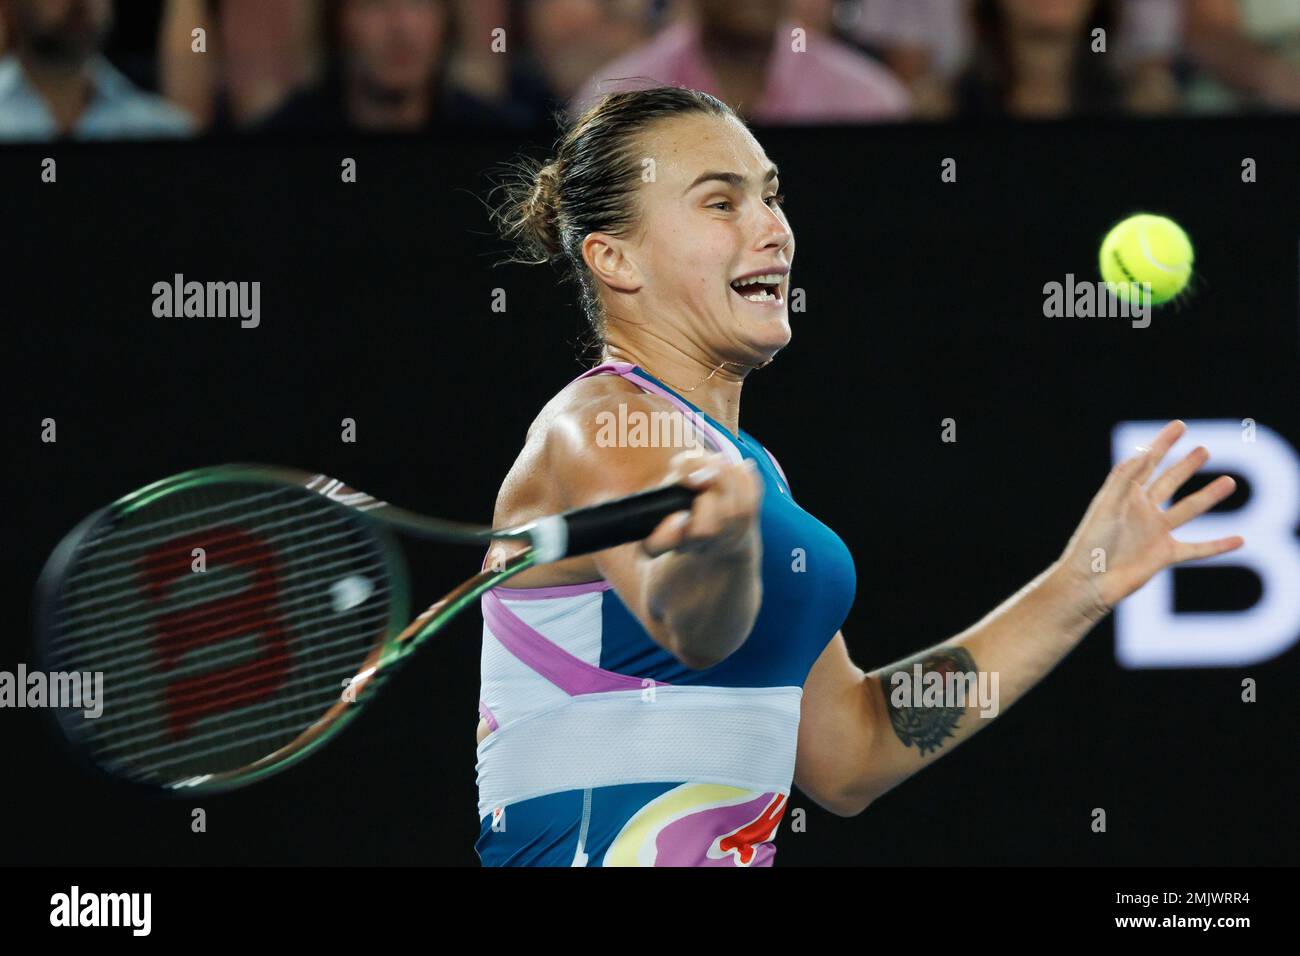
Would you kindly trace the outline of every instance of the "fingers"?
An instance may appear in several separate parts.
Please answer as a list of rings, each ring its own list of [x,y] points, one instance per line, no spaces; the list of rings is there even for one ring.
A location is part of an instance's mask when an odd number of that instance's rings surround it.
[[[762,484],[752,460],[731,464],[719,454],[703,459],[695,458],[676,463],[673,470],[680,482],[698,491],[690,510],[669,515],[642,544],[643,550],[652,558],[670,550],[696,550],[723,546],[744,536],[755,522],[761,504]]]
[[[1090,504],[1084,519],[1085,523],[1095,512],[1114,506],[1114,503],[1132,492],[1135,476],[1145,461],[1146,451],[1115,464]]]
[[[1184,498],[1165,512],[1170,528],[1176,528],[1207,511],[1228,497],[1236,488],[1235,479],[1225,475],[1216,479],[1195,493]]]
[[[1113,467],[1109,477],[1113,480],[1121,480],[1126,482],[1132,480],[1142,465],[1145,458],[1146,452],[1121,461]]]
[[[710,546],[737,538],[749,529],[758,512],[762,494],[762,487],[755,464],[750,459],[734,464],[727,464],[703,476],[696,474],[688,476],[687,482],[702,489],[692,506],[690,519],[684,527],[682,546],[690,550]]]
[[[727,462],[723,455],[717,454],[700,455],[692,452],[684,452],[675,456],[671,464],[668,477],[669,483],[679,483],[700,491],[690,509],[677,512],[666,517],[651,534],[641,542],[642,549],[649,557],[655,557],[679,547],[682,543],[693,512],[697,512],[706,489],[714,485]]]
[[[1138,464],[1131,479],[1141,484],[1145,483],[1172,446],[1186,431],[1186,425],[1180,420],[1175,420],[1166,424],[1156,436],[1149,449],[1142,455],[1138,456]]]
[[[1207,558],[1238,549],[1244,545],[1244,538],[1238,535],[1202,542],[1179,542],[1174,563],[1180,563]]]
[[[1202,446],[1198,446],[1184,458],[1166,470],[1151,486],[1149,494],[1151,501],[1158,506],[1169,500],[1185,482],[1207,462],[1210,456],[1208,450]]]
[[[1185,423],[1175,419],[1162,428],[1148,449],[1115,467],[1114,475],[1141,484],[1153,473],[1169,449],[1186,431]],[[1198,446],[1182,459],[1167,469],[1148,487],[1148,499],[1158,506],[1169,500],[1211,457],[1205,446]],[[1229,476],[1222,476],[1196,493],[1185,498],[1168,510],[1167,515],[1171,528],[1175,528],[1206,512],[1231,494],[1237,485]]]
[[[641,541],[640,546],[646,555],[653,558],[672,550],[676,548],[681,540],[684,527],[690,517],[690,511],[678,511],[666,517],[651,534]]]
[[[702,492],[697,495],[688,516],[689,520],[684,525],[680,546],[684,546],[693,541],[697,542],[717,534],[723,519],[723,503],[720,499],[727,493],[719,484],[705,484],[705,488],[711,487],[715,489],[713,494]],[[709,478],[708,482],[716,482],[717,478]]]

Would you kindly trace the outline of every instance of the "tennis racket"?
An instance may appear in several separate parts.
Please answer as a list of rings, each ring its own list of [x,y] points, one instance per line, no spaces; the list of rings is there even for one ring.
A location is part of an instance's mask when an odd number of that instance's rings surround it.
[[[225,790],[259,781],[317,750],[348,723],[403,660],[484,592],[532,566],[643,539],[669,514],[690,508],[695,490],[675,484],[500,530],[431,518],[408,512],[321,475],[262,465],[226,465],[179,474],[132,493],[87,518],[58,545],[42,572],[37,591],[37,654],[46,672],[103,673],[102,713],[95,719],[74,708],[57,709],[58,723],[79,751],[112,775],[164,790]],[[407,565],[396,539],[397,530],[424,539],[485,547],[493,538],[528,542],[524,551],[469,578],[413,620],[409,614]]]

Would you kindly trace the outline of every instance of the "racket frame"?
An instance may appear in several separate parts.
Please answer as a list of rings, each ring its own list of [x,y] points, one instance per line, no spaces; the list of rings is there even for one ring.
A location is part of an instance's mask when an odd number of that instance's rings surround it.
[[[680,486],[670,486],[500,530],[431,518],[398,508],[325,476],[284,467],[255,464],[228,464],[190,470],[153,482],[94,512],[67,534],[52,553],[40,575],[36,590],[36,659],[49,671],[51,643],[57,632],[55,617],[68,572],[89,535],[170,494],[201,485],[237,481],[313,491],[360,516],[382,551],[391,589],[388,618],[383,632],[347,686],[325,712],[287,743],[244,767],[161,784],[131,771],[126,760],[114,765],[91,756],[61,712],[55,722],[66,745],[82,763],[115,780],[124,781],[156,793],[223,792],[240,788],[282,771],[315,752],[348,725],[381,684],[415,650],[482,594],[531,567],[564,557],[576,543],[584,554],[633,537],[609,535],[618,521],[638,520],[644,533],[670,511],[688,507],[694,492]],[[495,568],[482,569],[411,620],[409,575],[395,529],[425,540],[486,546],[495,539],[527,542],[527,547]]]
[[[52,671],[52,641],[59,632],[55,618],[67,576],[74,566],[81,546],[94,535],[165,496],[208,484],[244,482],[272,487],[297,487],[317,492],[336,505],[353,511],[373,534],[383,556],[390,590],[387,622],[348,687],[326,711],[289,742],[242,768],[160,784],[132,773],[129,764],[99,761],[78,744],[78,733],[63,708],[47,708],[67,749],[77,756],[78,762],[112,778],[161,793],[222,792],[240,788],[282,771],[313,753],[346,727],[382,682],[417,648],[482,593],[537,563],[533,547],[513,557],[498,571],[482,570],[412,620],[409,572],[393,531],[396,527],[420,538],[463,544],[488,543],[495,538],[527,538],[518,528],[499,533],[477,526],[427,518],[394,507],[323,476],[277,466],[230,464],[190,470],[156,481],[130,493],[85,518],[61,540],[42,570],[36,587],[35,659],[44,671]]]

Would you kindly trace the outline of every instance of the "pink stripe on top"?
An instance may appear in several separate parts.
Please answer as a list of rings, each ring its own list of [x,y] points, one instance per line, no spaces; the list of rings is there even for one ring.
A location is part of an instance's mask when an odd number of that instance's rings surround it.
[[[679,410],[704,436],[706,443],[733,462],[739,462],[744,458],[733,443],[722,435],[703,415],[692,408],[677,396],[656,384],[632,373],[636,366],[631,363],[611,361],[597,366],[577,376],[569,384],[600,374],[616,374],[642,389],[665,398]],[[509,600],[547,599],[578,595],[607,589],[612,587],[606,580],[570,585],[561,585],[534,589],[498,587],[493,589]],[[479,569],[486,567],[486,553]],[[779,473],[781,467],[772,459]]]
[[[591,369],[573,379],[570,384],[594,375],[610,373],[616,374],[640,388],[664,398],[676,407],[705,437],[707,443],[734,463],[742,461],[743,457],[730,438],[726,437],[699,412],[689,406],[685,401],[656,383],[633,374],[634,364],[625,362],[608,362]]]
[[[575,656],[531,627],[507,608],[495,591],[491,590],[482,595],[481,602],[483,616],[493,636],[516,658],[571,696],[621,690],[639,690],[651,685],[669,686],[662,682],[625,675],[599,668]]]
[[[763,445],[764,451],[785,484],[787,489],[790,489],[790,484],[780,464],[774,455]]]
[[[536,588],[509,588],[498,586],[483,594],[481,600],[483,618],[494,637],[516,658],[571,696],[617,690],[639,689],[659,682],[623,675],[594,666],[575,656],[528,625],[505,605],[504,600],[539,600],[602,592],[613,588],[607,580]],[[701,414],[679,397],[655,383],[634,374],[635,365],[624,362],[608,362],[584,372],[568,384],[599,374],[617,374],[643,390],[664,397],[701,432],[706,443],[735,462],[743,460],[740,450]],[[488,712],[484,717],[492,722]]]
[[[536,600],[567,597],[609,590],[613,585],[605,580],[568,585],[561,585],[536,588],[514,588],[498,586],[491,590],[507,600]]]
[[[480,700],[478,706],[478,712],[486,723],[490,731],[496,732],[499,725],[493,713],[484,701]]]

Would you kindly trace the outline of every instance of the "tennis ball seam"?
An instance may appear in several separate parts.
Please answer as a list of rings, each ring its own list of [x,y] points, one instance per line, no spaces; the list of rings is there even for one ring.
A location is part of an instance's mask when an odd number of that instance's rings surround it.
[[[1164,264],[1155,257],[1150,247],[1148,240],[1148,235],[1147,230],[1143,229],[1139,231],[1139,243],[1142,249],[1144,256],[1149,263],[1156,268],[1164,272],[1172,274],[1178,274],[1190,268],[1186,265],[1180,267]]]
[[[1112,250],[1111,254],[1114,261],[1120,270],[1128,279],[1131,284],[1139,284],[1134,274],[1128,267],[1118,250]]]
[[[1126,292],[1133,287],[1149,290],[1151,304],[1161,304],[1182,295],[1194,272],[1193,263],[1194,253],[1189,239],[1176,221],[1155,214],[1137,213],[1112,227],[1104,239],[1100,264],[1102,278],[1112,293],[1122,298],[1127,298]],[[1172,257],[1167,261],[1163,257],[1167,254]]]

